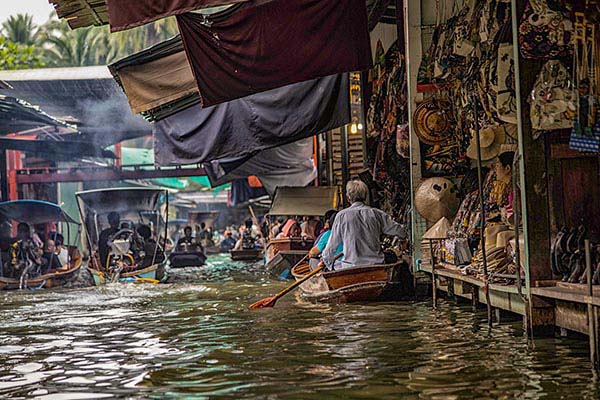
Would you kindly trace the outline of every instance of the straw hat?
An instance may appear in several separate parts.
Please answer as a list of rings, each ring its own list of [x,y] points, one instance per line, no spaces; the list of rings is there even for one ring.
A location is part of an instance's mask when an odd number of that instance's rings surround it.
[[[499,155],[501,145],[505,143],[506,139],[506,132],[502,125],[491,125],[479,131],[480,144],[481,148],[481,161],[488,161]],[[477,144],[474,131],[466,154],[471,159],[477,160]]]
[[[457,189],[454,183],[445,178],[435,177],[423,181],[415,193],[415,205],[416,209],[420,215],[430,222],[438,222],[442,217],[451,218],[456,214],[459,206],[459,200],[457,196]]]
[[[449,102],[445,100],[434,100],[432,99],[421,102],[414,112],[415,131],[421,142],[431,145],[446,143],[451,132],[452,124],[450,118],[450,114],[445,110],[450,110],[451,106]]]
[[[513,230],[509,230],[498,233],[497,236],[496,243],[496,247],[504,249],[515,236],[515,235]]]
[[[490,251],[494,250],[499,246],[497,245],[498,235],[502,232],[506,231],[510,228],[506,225],[500,224],[491,225],[486,228],[484,236],[485,236],[485,245],[486,251]]]
[[[447,232],[451,230],[450,223],[446,217],[443,217],[435,224],[424,234],[423,239],[429,239],[433,240],[440,239],[444,239],[448,237]]]
[[[500,146],[500,150],[498,155],[508,152],[512,152],[516,153],[518,149],[518,145],[516,144],[503,144]]]

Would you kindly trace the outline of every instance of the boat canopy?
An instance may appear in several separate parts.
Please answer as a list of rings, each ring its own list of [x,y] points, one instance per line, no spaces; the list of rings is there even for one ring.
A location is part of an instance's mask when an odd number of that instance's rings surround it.
[[[56,204],[48,202],[35,200],[17,200],[15,201],[9,201],[0,203],[0,214],[10,219],[20,222],[25,222],[31,224],[37,224],[55,222],[63,222],[80,224],[67,214]]]
[[[339,197],[339,186],[322,186],[320,187],[307,187],[303,188],[297,187],[279,187],[276,189],[272,205],[268,214],[272,216],[324,216],[327,211],[333,209],[337,210],[340,204]]]
[[[76,193],[77,198],[87,207],[93,210],[98,214],[105,214],[113,211],[118,212],[157,210],[161,196],[167,193],[165,189],[144,187],[140,188],[136,187],[131,188],[118,188],[100,189],[80,192]]]

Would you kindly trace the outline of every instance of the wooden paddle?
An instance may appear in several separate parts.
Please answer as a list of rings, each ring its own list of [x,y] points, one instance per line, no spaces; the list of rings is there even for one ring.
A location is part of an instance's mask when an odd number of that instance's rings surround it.
[[[306,281],[323,270],[325,266],[322,260],[316,269],[310,272],[301,279],[297,281],[291,285],[281,291],[274,296],[265,298],[249,306],[249,309],[257,309],[261,308],[274,307],[276,301],[288,293],[292,291],[304,282]],[[341,252],[333,259],[336,260],[343,256]],[[301,260],[297,265],[303,261]]]

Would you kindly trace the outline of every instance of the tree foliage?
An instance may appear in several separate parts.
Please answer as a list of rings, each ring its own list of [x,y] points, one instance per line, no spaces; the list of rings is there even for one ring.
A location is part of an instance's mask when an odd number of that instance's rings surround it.
[[[38,27],[34,24],[31,16],[26,14],[18,14],[7,19],[0,27],[0,34],[5,50],[0,53],[0,69],[31,68],[36,68],[44,66],[55,67],[105,65],[167,39],[179,33],[174,18],[169,18],[123,32],[111,33],[107,26],[83,28],[71,30],[66,22],[57,20],[54,16],[46,23]]]
[[[4,37],[0,37],[0,70],[10,70],[23,69],[40,68],[46,66],[33,45],[23,45],[9,41]]]

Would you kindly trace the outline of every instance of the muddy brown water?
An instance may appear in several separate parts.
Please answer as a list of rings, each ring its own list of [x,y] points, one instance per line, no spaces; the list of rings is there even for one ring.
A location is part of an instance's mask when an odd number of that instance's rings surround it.
[[[488,331],[484,312],[472,313],[470,308],[443,301],[435,312],[428,301],[377,304],[315,305],[304,303],[294,296],[282,299],[274,309],[251,311],[246,306],[260,298],[272,294],[286,285],[267,277],[260,266],[229,262],[224,256],[213,256],[202,269],[178,271],[177,283],[161,285],[113,285],[97,288],[0,293],[0,398],[75,399],[117,398],[180,399],[245,398],[276,399],[551,399],[598,398],[600,389],[589,367],[586,341],[579,338],[556,338],[536,339],[533,348],[522,334],[520,321],[504,323]]]

